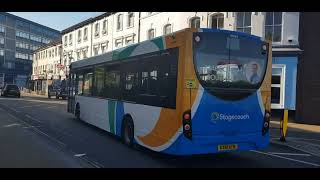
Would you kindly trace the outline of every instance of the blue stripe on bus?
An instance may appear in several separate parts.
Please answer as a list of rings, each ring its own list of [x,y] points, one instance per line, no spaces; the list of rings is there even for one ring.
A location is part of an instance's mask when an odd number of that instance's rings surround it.
[[[164,153],[175,154],[205,153],[217,153],[217,145],[221,142],[224,144],[230,144],[234,143],[239,144],[239,151],[244,150],[263,148],[267,146],[269,140],[268,135],[262,137],[262,131],[263,115],[261,111],[258,99],[258,93],[255,93],[242,100],[230,102],[219,99],[204,91],[200,104],[192,120],[193,138],[191,141],[189,139],[185,138],[183,134],[169,147],[163,151]],[[212,121],[212,115],[215,111],[221,114],[236,115],[248,114],[250,118],[246,119],[228,121],[224,120]],[[240,143],[245,142],[247,143]]]

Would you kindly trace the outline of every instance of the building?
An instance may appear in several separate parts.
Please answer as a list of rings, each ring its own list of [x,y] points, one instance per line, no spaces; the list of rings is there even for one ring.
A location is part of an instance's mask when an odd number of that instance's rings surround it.
[[[61,80],[66,79],[66,75],[65,75],[63,70],[64,68],[62,64],[61,65],[62,57],[61,59],[62,49],[62,44],[61,40],[58,41],[54,41],[42,46],[33,52],[33,60],[32,83],[33,81],[32,90],[34,91],[38,94],[47,94],[48,90],[48,86],[50,83],[51,85],[54,80]]]
[[[320,42],[320,26],[318,23],[314,23],[320,18],[320,12],[300,12],[299,43],[300,47],[303,51],[299,57],[297,73],[297,92],[296,121],[303,123],[320,125],[320,114],[319,110],[320,104],[320,80],[319,71],[318,67],[320,66],[319,56],[318,53],[320,49],[319,48],[318,39]]]
[[[30,77],[32,72],[32,52],[38,48],[42,45],[51,42],[52,40],[61,38],[60,32],[42,25],[33,22],[5,12],[0,12],[0,75],[5,83],[15,83],[20,87],[24,87],[27,85],[27,81]]]

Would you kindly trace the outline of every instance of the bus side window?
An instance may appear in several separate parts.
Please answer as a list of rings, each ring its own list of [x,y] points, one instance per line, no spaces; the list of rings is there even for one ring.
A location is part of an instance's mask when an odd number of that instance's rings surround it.
[[[83,95],[87,96],[91,96],[92,95],[93,79],[93,73],[91,72],[87,72],[89,73],[85,73],[84,80],[84,82]]]
[[[78,95],[82,95],[83,91],[83,75],[81,74],[77,74],[76,87],[76,94]]]

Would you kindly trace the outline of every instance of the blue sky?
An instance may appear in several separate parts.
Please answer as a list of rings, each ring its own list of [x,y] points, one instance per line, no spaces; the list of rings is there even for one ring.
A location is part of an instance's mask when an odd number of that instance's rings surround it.
[[[103,13],[104,12],[7,12],[15,15],[32,21],[49,27],[60,31],[65,29],[71,26],[87,19],[91,17],[94,17],[99,15]]]

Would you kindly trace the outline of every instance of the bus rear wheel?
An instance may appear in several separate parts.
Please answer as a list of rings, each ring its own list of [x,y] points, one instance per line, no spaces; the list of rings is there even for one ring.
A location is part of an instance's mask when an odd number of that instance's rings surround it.
[[[122,142],[128,146],[131,147],[133,147],[134,143],[134,126],[133,122],[131,118],[126,117],[124,120],[122,127]]]

